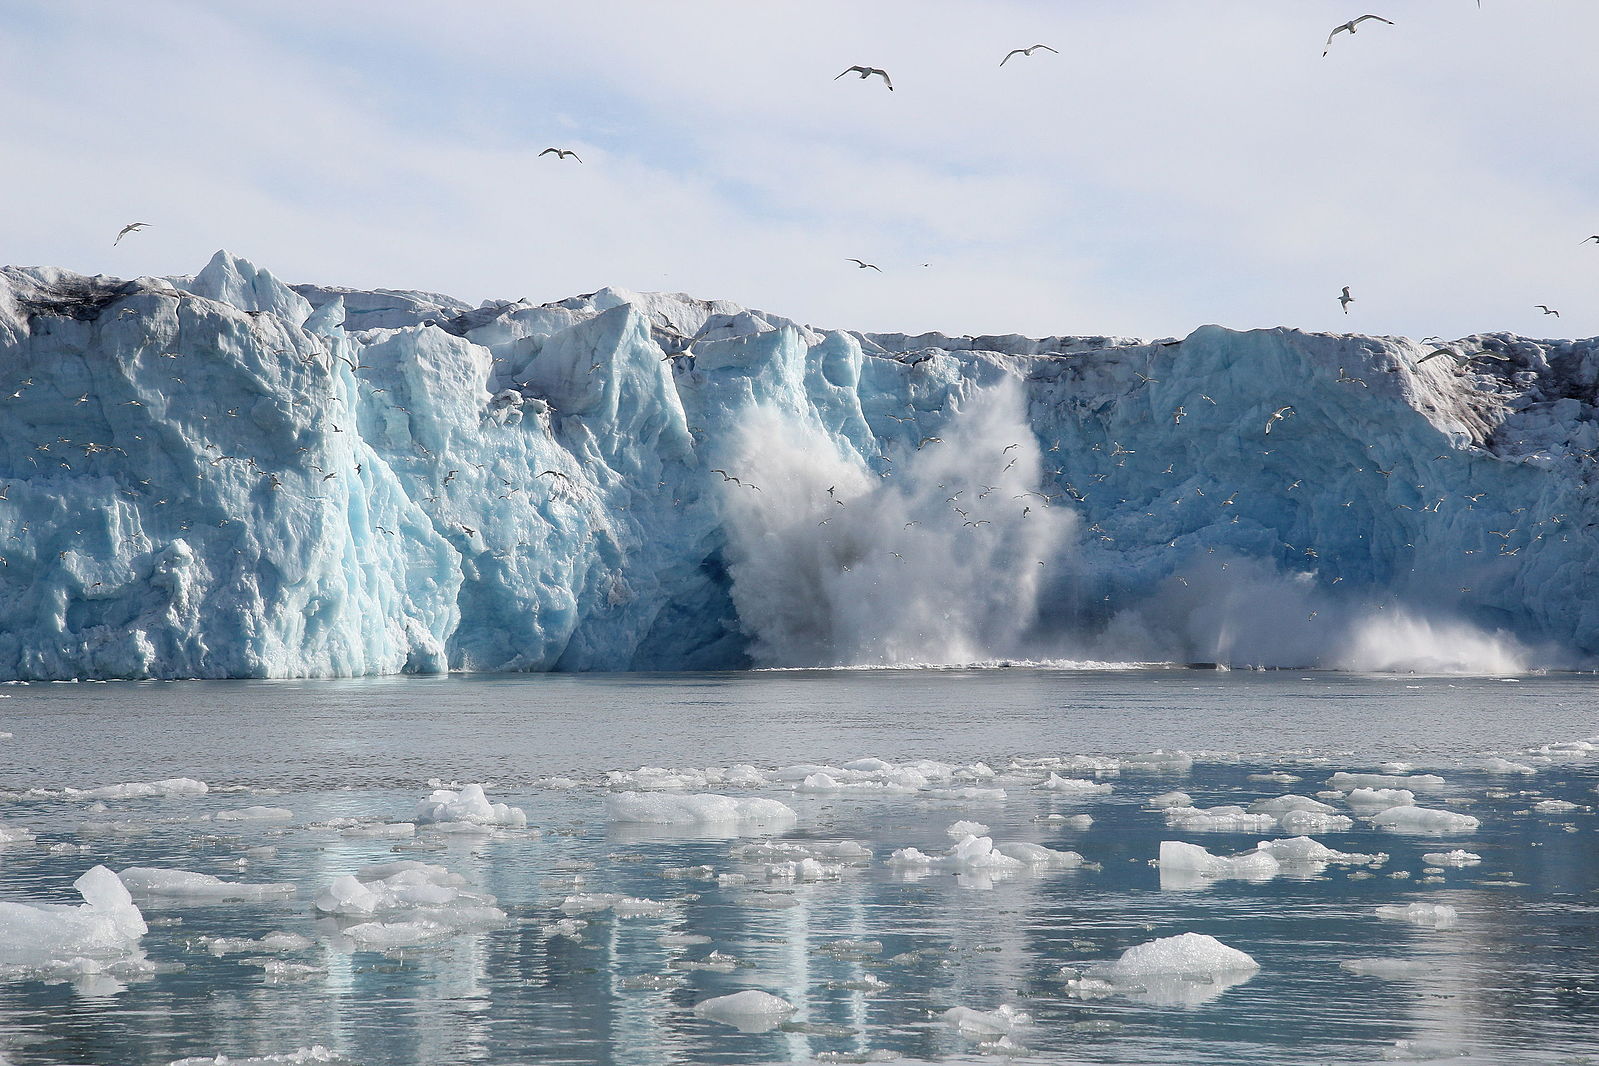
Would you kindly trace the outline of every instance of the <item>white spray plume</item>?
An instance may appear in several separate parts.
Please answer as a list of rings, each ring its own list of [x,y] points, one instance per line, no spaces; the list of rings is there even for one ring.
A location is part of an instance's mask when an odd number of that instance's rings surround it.
[[[1036,618],[1046,567],[1063,548],[1076,521],[1072,513],[1033,494],[1040,486],[1041,454],[1025,418],[1021,390],[1011,384],[982,391],[919,449],[900,447],[869,467],[850,455],[819,425],[770,408],[754,409],[741,428],[725,467],[754,489],[724,481],[723,501],[732,597],[751,640],[750,655],[760,666],[828,666],[956,664],[1020,656]]]

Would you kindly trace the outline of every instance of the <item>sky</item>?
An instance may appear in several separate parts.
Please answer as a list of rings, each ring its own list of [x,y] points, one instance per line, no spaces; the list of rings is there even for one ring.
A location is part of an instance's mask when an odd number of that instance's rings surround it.
[[[4,0],[0,58],[0,262],[127,277],[193,273],[223,247],[292,282],[441,291],[465,299],[556,299],[610,285],[728,299],[822,327],[914,332],[1180,336],[1202,324],[1453,337],[1502,329],[1544,338],[1599,335],[1599,229],[1599,3],[1589,0],[1276,0],[467,0],[453,5],[397,0]],[[1329,29],[1369,10],[1392,20],[1338,35],[1323,58]],[[886,68],[895,89],[835,74],[856,63]],[[577,150],[583,162],[538,155],[551,145]],[[998,65],[1008,50],[1038,43],[1044,50]],[[135,220],[151,226],[112,245],[119,228]],[[1344,315],[1336,298],[1346,284],[1356,299]]]

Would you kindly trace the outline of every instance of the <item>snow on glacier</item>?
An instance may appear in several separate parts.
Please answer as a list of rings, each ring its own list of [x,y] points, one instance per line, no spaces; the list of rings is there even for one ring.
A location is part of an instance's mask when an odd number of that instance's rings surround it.
[[[0,633],[0,678],[314,676],[464,669],[624,669],[1110,659],[1499,672],[1589,661],[1599,646],[1588,464],[1598,442],[1599,343],[1483,335],[1458,343],[1503,357],[1457,366],[1404,339],[1202,327],[1177,344],[1102,338],[940,337],[822,331],[729,303],[609,289],[551,304],[494,301],[477,308],[433,293],[289,286],[244,259],[220,252],[197,275],[124,281],[45,268],[0,269],[0,591],[13,624]]]

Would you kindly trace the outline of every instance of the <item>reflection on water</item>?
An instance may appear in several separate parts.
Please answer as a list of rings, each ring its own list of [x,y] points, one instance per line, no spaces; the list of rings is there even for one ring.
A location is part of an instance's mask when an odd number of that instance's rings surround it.
[[[0,705],[0,730],[10,731],[0,825],[30,828],[40,840],[0,847],[0,900],[74,903],[70,882],[95,863],[200,871],[243,883],[294,882],[296,898],[242,903],[146,902],[144,949],[165,973],[0,981],[0,1054],[10,1063],[164,1064],[190,1056],[266,1056],[321,1045],[358,1064],[864,1061],[875,1052],[911,1060],[962,1061],[1029,1050],[1038,1061],[1125,1063],[1368,1062],[1398,1059],[1508,1063],[1599,1060],[1599,856],[1592,844],[1599,759],[1580,749],[1546,753],[1535,775],[1460,770],[1456,757],[1584,736],[1580,686],[1553,678],[1514,694],[1489,682],[1416,682],[1421,698],[1383,682],[1422,718],[1457,706],[1469,737],[1417,733],[1392,748],[1447,784],[1417,801],[1480,818],[1478,830],[1452,837],[1400,835],[1364,822],[1316,838],[1339,853],[1388,854],[1387,862],[1284,862],[1274,874],[1163,880],[1152,862],[1162,840],[1185,840],[1227,857],[1281,833],[1175,830],[1147,800],[1180,789],[1205,808],[1322,792],[1334,770],[1377,770],[1382,752],[1358,760],[1338,753],[1365,743],[1320,744],[1294,733],[1364,737],[1395,728],[1365,682],[1207,681],[1178,695],[1183,747],[1212,750],[1185,772],[1123,770],[1106,796],[1037,789],[1034,770],[1004,780],[1013,759],[1068,754],[1130,754],[1163,746],[1151,684],[1094,715],[1081,685],[1036,674],[965,685],[960,707],[930,699],[912,712],[892,710],[877,679],[792,682],[791,728],[767,716],[750,748],[684,720],[697,760],[659,704],[719,698],[726,680],[590,683],[600,728],[572,736],[532,726],[537,685],[469,685],[480,716],[518,732],[477,731],[484,773],[471,774],[469,738],[432,719],[442,688],[387,686],[355,722],[322,705],[330,689],[274,688],[288,720],[328,724],[329,736],[268,745],[271,724],[229,717],[243,686],[99,687],[75,708],[60,687],[19,689]],[[598,783],[606,769],[843,761],[863,756],[987,760],[1006,799],[937,800],[887,789],[808,793],[773,786],[724,792],[780,798],[799,814],[785,841],[860,841],[871,859],[831,859],[777,878],[774,856],[736,858],[737,830],[610,824]],[[490,928],[434,929],[411,913],[415,947],[364,951],[360,914],[320,915],[310,903],[340,876],[405,858],[446,867],[508,915]],[[489,797],[526,810],[531,827],[384,837],[347,835],[348,819],[406,821],[436,774],[490,782]],[[1259,972],[1176,972],[1105,989],[1071,981],[1138,944],[1185,932],[1206,933],[1258,961]],[[1091,864],[1079,869],[901,867],[886,861],[896,847],[942,854],[956,819],[983,823],[993,838],[1079,852]],[[206,796],[89,802],[25,791],[183,775],[209,780]],[[773,994],[797,1008],[785,1019],[719,1021],[694,1012],[698,1002],[750,988]],[[1418,903],[1454,907],[1454,926],[1378,918],[1377,907]],[[1236,756],[1266,746],[1258,722],[1240,744],[1239,704],[1272,709],[1274,755]],[[662,734],[656,759],[616,710],[632,703]],[[293,821],[218,821],[214,815],[259,805],[290,809]],[[811,713],[820,702],[872,742],[833,735]],[[1482,856],[1474,866],[1430,866],[1421,857],[1461,847]],[[968,698],[981,692],[998,711],[982,735],[960,731],[981,718]],[[632,917],[621,899],[664,902],[664,913]],[[991,1019],[958,1026],[944,1015],[954,1006]],[[575,789],[539,785],[557,771],[579,777]]]

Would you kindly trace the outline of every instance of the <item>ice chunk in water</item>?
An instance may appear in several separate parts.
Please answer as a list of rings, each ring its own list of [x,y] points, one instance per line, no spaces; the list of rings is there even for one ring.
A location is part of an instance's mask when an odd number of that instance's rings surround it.
[[[1194,761],[1188,753],[1180,751],[1167,752],[1162,749],[1149,753],[1122,758],[1119,764],[1122,769],[1157,772],[1188,772],[1192,767]]]
[[[987,835],[990,831],[989,826],[978,822],[966,820],[960,820],[951,824],[946,830],[946,834],[953,840],[960,840],[967,836],[978,836]]]
[[[307,949],[315,946],[315,941],[300,935],[276,930],[257,939],[230,937],[205,937],[201,940],[209,953],[218,957],[247,952],[290,953]]]
[[[1031,1015],[1008,1005],[1002,1005],[992,1011],[983,1011],[964,1006],[950,1007],[940,1016],[945,1023],[966,1032],[989,1035],[1006,1034],[1032,1023]]]
[[[1467,768],[1497,774],[1537,774],[1536,768],[1527,764],[1510,761],[1501,757],[1493,756],[1467,760],[1463,765]]]
[[[447,789],[436,789],[429,797],[418,802],[414,816],[416,823],[438,823],[459,822],[484,826],[526,827],[527,823],[526,815],[521,809],[504,804],[489,801],[481,784],[467,784],[458,792]]]
[[[1388,905],[1380,906],[1375,909],[1377,916],[1385,919],[1406,921],[1416,925],[1440,928],[1452,928],[1458,923],[1458,912],[1454,907],[1442,904],[1414,903],[1407,905]]]
[[[1330,787],[1347,791],[1362,788],[1376,789],[1387,788],[1418,790],[1436,790],[1445,787],[1444,778],[1434,775],[1392,775],[1368,773],[1337,772],[1325,782]]]
[[[31,842],[36,839],[35,834],[25,828],[0,824],[0,845],[4,845]]]
[[[1531,809],[1539,812],[1552,813],[1565,812],[1578,809],[1580,805],[1573,802],[1559,799],[1546,799],[1533,804]]]
[[[1280,873],[1280,863],[1270,852],[1258,848],[1232,856],[1218,856],[1197,845],[1176,841],[1162,841],[1159,850],[1160,883],[1163,889],[1190,887],[1201,884],[1207,879],[1236,878],[1250,880],[1267,880]]]
[[[1377,864],[1387,859],[1386,854],[1345,853],[1327,847],[1307,836],[1296,837],[1258,842],[1257,849],[1270,855],[1281,863],[1305,864],[1310,863],[1361,865]]]
[[[1164,813],[1167,824],[1172,827],[1193,831],[1237,832],[1263,832],[1275,829],[1279,821],[1271,814],[1249,814],[1243,807],[1229,805],[1210,808],[1184,807],[1168,807]]]
[[[1434,961],[1415,959],[1362,959],[1360,960],[1348,960],[1340,963],[1341,968],[1356,975],[1377,977],[1386,980],[1422,979],[1434,975],[1439,971],[1437,965]]]
[[[126,887],[114,872],[102,865],[93,867],[73,883],[85,902],[77,906],[0,902],[0,968],[26,970],[47,969],[80,957],[103,961],[143,956],[137,945],[148,928]]]
[[[1218,996],[1228,988],[1247,980],[1259,970],[1259,964],[1246,953],[1224,944],[1212,936],[1190,932],[1141,944],[1128,949],[1117,961],[1097,964],[1089,969],[1089,975],[1107,983],[1123,993],[1155,1003],[1175,1005],[1203,1003]]]
[[[1039,789],[1065,794],[1083,796],[1108,794],[1114,791],[1114,786],[1110,784],[1102,784],[1083,779],[1063,778],[1053,772],[1045,780],[1035,787]]]
[[[1147,806],[1156,809],[1162,809],[1176,807],[1193,807],[1193,802],[1191,796],[1185,792],[1177,791],[1172,791],[1153,796],[1147,802]]]
[[[310,1066],[314,1064],[344,1064],[351,1061],[321,1045],[314,1045],[288,1053],[272,1054],[263,1056],[238,1058],[220,1054],[214,1057],[192,1057],[173,1061],[168,1066]]]
[[[748,989],[741,992],[700,1001],[694,1008],[695,1013],[708,1019],[732,1026],[743,1032],[755,1033],[768,1031],[778,1026],[796,1010],[792,1005],[777,996],[756,989]]]
[[[1455,849],[1448,852],[1436,853],[1425,853],[1422,857],[1423,861],[1431,866],[1444,867],[1463,867],[1481,862],[1481,856],[1462,849]]]
[[[606,797],[606,805],[610,818],[615,821],[667,825],[759,826],[766,827],[793,825],[798,820],[795,811],[780,801],[758,797],[736,798],[713,794],[682,795],[623,792]]]
[[[1372,809],[1380,811],[1395,807],[1415,804],[1415,793],[1408,789],[1389,789],[1355,788],[1349,792],[1346,798],[1350,806],[1356,808]]]
[[[1071,869],[1083,866],[1085,861],[1082,855],[1076,852],[1055,850],[1039,844],[1024,842],[1013,842],[996,845],[996,849],[1004,855],[1036,869]]]
[[[211,875],[190,871],[142,867],[131,867],[121,871],[120,878],[132,895],[143,900],[181,900],[195,902],[211,902],[256,901],[292,898],[296,893],[296,885],[289,883],[245,884],[228,882]]]
[[[294,813],[286,808],[264,806],[252,806],[244,809],[220,811],[214,815],[215,820],[223,822],[238,821],[270,822],[293,821]]]
[[[1397,831],[1433,834],[1471,832],[1478,828],[1481,822],[1475,817],[1448,811],[1414,806],[1399,806],[1381,812],[1370,818],[1374,825]]]
[[[62,791],[69,798],[84,800],[118,800],[159,797],[185,797],[203,795],[209,790],[205,782],[189,778],[174,778],[148,782],[139,782],[109,785],[85,790],[67,788]]]

